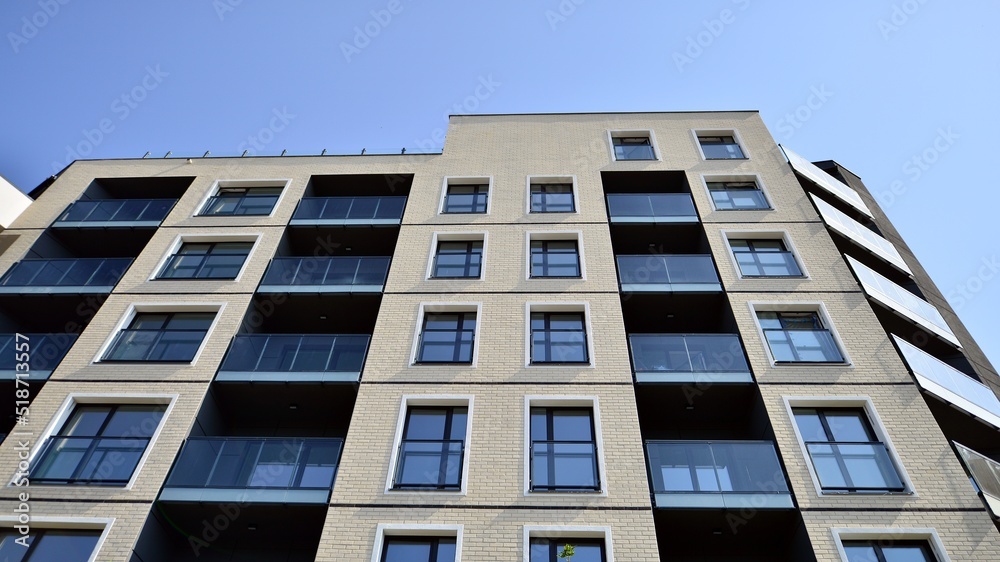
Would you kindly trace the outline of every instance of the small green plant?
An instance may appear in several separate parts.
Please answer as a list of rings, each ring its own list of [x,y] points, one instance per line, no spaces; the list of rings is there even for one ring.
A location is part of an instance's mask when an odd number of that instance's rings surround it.
[[[571,558],[575,555],[575,548],[572,544],[567,544],[562,547],[561,551],[556,556],[561,559],[565,559],[570,562],[571,562]]]

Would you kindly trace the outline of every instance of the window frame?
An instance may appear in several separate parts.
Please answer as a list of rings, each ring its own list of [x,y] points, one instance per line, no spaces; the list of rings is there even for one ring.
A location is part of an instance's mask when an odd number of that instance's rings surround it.
[[[558,280],[578,280],[583,281],[587,279],[584,253],[583,232],[579,230],[568,230],[564,231],[527,231],[525,243],[526,261],[525,280],[543,280],[547,279]],[[536,241],[576,241],[579,270],[579,275],[575,277],[536,277],[532,275],[532,244]]]
[[[488,231],[457,231],[439,232],[435,231],[432,235],[429,252],[427,268],[425,274],[425,280],[444,281],[483,281],[486,277],[486,267],[489,236]],[[477,242],[482,242],[480,273],[479,277],[435,277],[437,250],[440,242]]]
[[[751,160],[751,156],[746,145],[737,129],[690,129],[702,162],[723,162],[728,161],[743,162]],[[732,137],[740,149],[743,156],[742,158],[707,158],[700,140],[700,136],[711,137],[722,137],[727,136]]]
[[[447,495],[462,496],[467,495],[468,478],[470,470],[469,462],[471,449],[474,402],[474,395],[402,395],[389,463],[384,493],[395,495],[432,493],[436,495]],[[466,420],[466,430],[463,457],[462,471],[459,489],[435,489],[395,488],[394,484],[399,462],[399,452],[403,437],[406,424],[407,415],[411,407],[463,407],[467,409]]]
[[[216,314],[192,359],[190,362],[179,362],[159,363],[167,365],[196,365],[205,347],[210,340],[227,306],[226,302],[198,302],[186,301],[174,303],[151,302],[147,303],[131,303],[122,315],[94,356],[91,360],[91,365],[102,364],[106,366],[119,365],[133,369],[137,362],[124,361],[104,360],[104,356],[108,352],[122,330],[127,329],[137,315],[149,313],[154,314],[163,313],[194,312],[210,312]]]
[[[926,528],[904,527],[900,528],[886,527],[835,527],[830,529],[839,557],[844,562],[848,561],[847,554],[842,542],[899,540],[903,542],[924,541],[935,557],[935,562],[952,562],[935,528]]]
[[[579,215],[581,206],[579,197],[577,175],[527,175],[525,184],[526,204],[525,211],[528,216],[536,216],[545,217],[554,216]],[[563,185],[570,184],[574,207],[572,211],[532,211],[532,199],[531,186],[540,184],[547,185]]]
[[[477,366],[483,319],[481,302],[421,302],[418,306],[418,312],[416,320],[409,364],[409,367],[442,368],[454,367],[459,368],[473,368]],[[473,336],[472,363],[441,363],[419,362],[419,357],[421,338],[423,333],[424,319],[427,314],[439,314],[442,313],[474,313],[476,317],[476,325]]]
[[[752,231],[723,229],[720,232],[727,251],[737,279],[781,280],[786,279],[802,281],[811,279],[799,252],[793,243],[788,230],[764,231]],[[792,257],[800,271],[800,275],[776,276],[756,276],[744,274],[736,257],[736,253],[731,243],[731,239],[752,240],[780,240]]]
[[[483,215],[488,216],[491,214],[494,191],[493,186],[494,180],[493,176],[444,176],[438,205],[437,214],[442,215],[465,216],[469,215],[476,216]],[[487,192],[486,209],[484,213],[475,213],[449,212],[445,211],[448,193],[448,188],[453,185],[485,185],[487,186]]]
[[[49,531],[98,531],[98,540],[87,562],[98,562],[98,556],[106,541],[117,518],[78,517],[44,516],[31,515],[31,526],[32,530]],[[19,522],[16,516],[0,516],[0,524],[7,526],[12,530]]]
[[[607,144],[610,151],[610,157],[612,162],[659,162],[663,161],[662,154],[659,149],[653,129],[607,129],[606,134]],[[614,143],[614,138],[632,138],[635,137],[648,137],[655,158],[651,160],[618,160],[616,154]]]
[[[277,178],[273,179],[215,179],[192,213],[190,217],[213,218],[233,218],[240,217],[252,219],[259,219],[269,217],[273,217],[280,206],[292,183],[292,178]],[[270,213],[262,215],[201,214],[210,199],[218,194],[221,189],[226,188],[280,188],[281,192],[272,208]]]
[[[749,301],[751,320],[754,324],[761,344],[772,368],[800,368],[804,366],[811,368],[853,368],[854,364],[842,339],[823,302],[804,302],[800,301],[788,302],[773,302]],[[779,362],[775,358],[763,328],[757,315],[758,312],[785,312],[789,313],[800,312],[815,312],[832,337],[842,357],[843,362]]]
[[[615,558],[613,549],[612,530],[611,526],[544,525],[524,525],[522,531],[522,558],[524,562],[530,562],[530,547],[532,538],[557,538],[559,542],[571,543],[574,538],[591,540],[598,539],[604,542],[605,562],[614,562]]]
[[[589,302],[570,302],[549,301],[545,302],[529,302],[525,303],[524,343],[525,347],[524,360],[524,366],[528,368],[562,368],[566,369],[583,368],[595,368],[596,362],[592,319]],[[587,354],[587,362],[559,363],[536,363],[532,361],[532,336],[531,319],[532,313],[581,313],[584,317],[585,342]]]
[[[708,198],[709,203],[713,212],[757,212],[772,211],[776,210],[773,198],[771,197],[763,180],[759,174],[703,174],[700,175],[702,185]],[[721,209],[716,206],[709,183],[718,183],[720,182],[740,182],[742,183],[751,182],[755,183],[757,187],[768,207],[757,209]]]
[[[379,523],[376,528],[376,535],[372,553],[371,562],[381,562],[387,537],[434,538],[449,538],[454,537],[456,541],[456,549],[455,562],[461,562],[462,554],[464,525],[460,524],[393,524]]]
[[[608,497],[607,473],[599,400],[598,396],[546,395],[526,395],[524,399],[523,438],[523,496],[569,498]],[[591,409],[597,460],[598,478],[600,489],[593,491],[572,492],[550,491],[531,491],[531,408],[565,408],[569,409],[586,408]]]
[[[236,283],[241,281],[260,244],[263,234],[258,232],[245,234],[182,234],[176,236],[148,276],[146,281],[214,281]],[[170,259],[185,245],[189,243],[195,244],[210,243],[247,242],[252,244],[235,278],[180,278],[160,277]]]

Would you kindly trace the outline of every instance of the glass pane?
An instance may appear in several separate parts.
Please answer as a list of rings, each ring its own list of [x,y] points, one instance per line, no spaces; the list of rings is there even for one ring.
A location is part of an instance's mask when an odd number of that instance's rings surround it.
[[[554,409],[551,414],[553,435],[548,439],[560,441],[590,441],[593,439],[591,423],[591,412],[588,410],[574,410]]]
[[[107,359],[122,361],[141,361],[146,359],[152,346],[161,333],[158,331],[140,331],[128,330],[121,333],[114,346],[107,355]]]
[[[594,489],[597,485],[595,467],[594,449],[592,444],[560,443],[535,443],[534,448],[532,480],[535,487],[550,488],[569,488]]]
[[[438,440],[446,438],[444,434],[445,426],[447,419],[447,411],[443,409],[418,408],[409,410],[407,418],[407,426],[405,436],[406,439],[419,439]]]
[[[825,488],[842,489],[847,488],[847,482],[836,457],[834,447],[829,445],[809,445],[808,448],[816,471],[822,487]]]
[[[173,315],[167,323],[165,327],[172,330],[207,330],[210,326],[215,317],[215,313],[179,313]]]
[[[847,555],[847,562],[879,562],[874,546],[864,545],[853,545],[849,546],[845,544],[844,549]]]
[[[382,562],[421,562],[430,561],[432,546],[430,542],[426,540],[416,539],[403,539],[393,538],[387,540],[384,555]]]
[[[151,361],[189,361],[193,360],[205,334],[201,331],[162,331],[160,339],[155,343],[149,353],[147,359]]]
[[[37,544],[31,554],[30,562],[85,562],[89,560],[99,540],[100,533],[84,532],[62,531],[51,530],[43,533],[36,539]]]
[[[825,441],[829,440],[819,416],[815,411],[809,410],[795,410],[794,416],[801,435],[804,441]]]
[[[886,562],[933,562],[925,547],[913,545],[914,546],[889,546],[882,549]]]
[[[156,430],[165,411],[164,406],[122,405],[117,407],[101,435],[119,437],[151,437]]]
[[[110,413],[112,407],[106,406],[89,406],[85,407],[77,407],[59,434],[66,436],[96,436]]]
[[[431,562],[454,562],[456,557],[456,549],[457,547],[455,539],[443,539],[438,540],[438,553],[436,561]]]
[[[35,479],[67,480],[71,479],[84,459],[89,448],[93,443],[92,439],[78,438],[65,438],[53,437],[47,446],[43,456],[37,461],[37,465],[32,471],[31,477]]]
[[[379,202],[377,197],[357,197],[352,200],[351,206],[346,218],[351,219],[370,219],[374,217]]]
[[[285,442],[270,440],[262,446],[260,454],[249,480],[249,487],[286,488],[290,486],[297,470],[297,461],[300,453],[301,443]]]
[[[847,411],[825,410],[824,413],[829,427],[832,433],[829,440],[845,442],[860,442],[873,441],[875,437],[869,434],[868,427],[864,416],[861,412],[851,411]]]

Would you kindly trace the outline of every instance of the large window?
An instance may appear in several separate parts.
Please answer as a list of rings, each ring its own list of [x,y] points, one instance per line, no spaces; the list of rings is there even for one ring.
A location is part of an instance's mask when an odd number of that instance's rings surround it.
[[[698,141],[701,146],[702,151],[706,159],[742,159],[746,158],[742,149],[733,135],[714,135],[698,134]]]
[[[30,478],[33,483],[123,486],[128,483],[165,412],[165,406],[155,405],[78,405],[57,433],[48,438],[32,467]]]
[[[444,203],[442,212],[447,213],[458,213],[485,214],[488,208],[489,184],[476,185],[454,184],[447,185]]]
[[[89,561],[99,541],[100,531],[47,529],[41,530],[32,528],[31,533],[22,539],[21,543],[14,542],[22,536],[11,530],[0,531],[0,561],[7,562],[85,562]],[[27,548],[21,544],[27,543]]]
[[[416,361],[420,363],[472,363],[477,316],[476,312],[447,312],[443,313],[425,313],[419,342]]]
[[[770,205],[756,181],[707,181],[706,183],[716,210],[763,210],[770,209]]]
[[[459,490],[461,486],[468,408],[455,406],[410,406],[407,411],[400,443],[393,489]]]
[[[875,492],[879,493],[904,491],[905,487],[885,445],[878,439],[863,409],[829,408],[794,408],[793,412],[796,424],[810,457],[822,489],[826,492]]]
[[[456,555],[456,537],[450,537],[390,536],[385,538],[381,556],[381,562],[454,562]]]
[[[740,269],[741,274],[746,277],[802,277],[802,272],[797,263],[793,254],[787,249],[783,240],[779,239],[730,239],[729,243]]]
[[[572,183],[531,183],[530,188],[530,209],[532,213],[568,213],[576,210]]]
[[[200,215],[212,216],[241,215],[259,216],[270,214],[282,191],[283,187],[220,187],[217,193],[207,201]]]
[[[576,407],[532,407],[530,411],[530,491],[535,492],[595,492],[601,490],[593,414],[592,408]]]
[[[483,241],[442,241],[438,242],[434,260],[432,278],[481,278],[481,273],[483,250]]]
[[[880,541],[846,541],[842,542],[847,558],[847,562],[936,562],[937,559],[926,541],[902,541],[882,540]]]
[[[581,277],[581,269],[578,244],[577,240],[532,240],[530,244],[531,264],[531,277],[536,278],[550,277],[577,278]]]
[[[239,273],[253,245],[253,242],[218,242],[214,243],[206,242],[190,243],[182,244],[176,253],[170,256],[158,277],[162,279],[235,279]]]
[[[615,159],[620,161],[625,160],[656,160],[655,152],[649,137],[645,136],[619,137],[615,135],[612,139],[612,143],[614,147]]]
[[[531,538],[530,543],[530,551],[529,562],[562,562],[570,559],[574,562],[605,562],[606,558],[604,541],[600,539],[580,538],[562,538],[558,539],[542,538]]]
[[[102,360],[107,361],[174,362],[189,362],[193,360],[216,315],[212,312],[175,313],[138,313],[126,329],[120,330]]]
[[[757,311],[756,315],[772,355],[776,363],[844,363],[844,358],[830,330],[826,328],[820,315],[815,311],[792,312]]]
[[[553,363],[588,363],[589,361],[585,316],[583,312],[531,312],[530,320],[531,364]]]

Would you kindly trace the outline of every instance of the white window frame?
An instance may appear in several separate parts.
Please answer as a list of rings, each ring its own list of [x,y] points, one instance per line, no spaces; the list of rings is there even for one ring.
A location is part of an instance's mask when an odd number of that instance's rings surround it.
[[[117,518],[71,517],[31,515],[30,528],[44,531],[101,530],[93,551],[88,559],[88,562],[98,562],[98,554],[103,547]],[[0,516],[0,525],[8,529],[16,529],[20,524],[15,516]]]
[[[932,550],[937,562],[952,562],[935,528],[913,528],[905,527],[901,528],[881,527],[866,528],[836,527],[831,529],[839,557],[844,562],[848,561],[846,551],[843,545],[843,541],[879,541],[883,540],[926,541]]]
[[[701,182],[713,211],[726,213],[733,212],[762,212],[775,210],[774,200],[770,195],[762,178],[759,174],[700,174]],[[753,180],[770,208],[764,209],[740,209],[726,210],[718,209],[715,205],[712,193],[707,184],[710,182],[748,182]],[[700,142],[698,145],[700,151]]]
[[[411,349],[409,364],[410,368],[432,368],[436,369],[447,368],[475,368],[478,363],[478,357],[483,319],[481,302],[421,302],[418,306],[418,312]],[[419,350],[420,337],[422,333],[424,318],[427,313],[447,313],[450,312],[476,312],[476,326],[474,332],[474,338],[471,364],[458,364],[452,365],[436,363],[432,364],[425,364],[417,362]]]
[[[457,231],[439,232],[435,231],[432,235],[427,267],[425,274],[425,280],[444,281],[455,281],[459,282],[468,281],[483,281],[486,277],[486,268],[489,232],[485,231]],[[483,244],[480,269],[480,276],[476,278],[446,277],[441,278],[433,276],[436,257],[439,243],[448,241],[459,242],[470,242],[481,241]]]
[[[525,525],[522,532],[523,540],[523,562],[530,562],[530,542],[532,538],[558,538],[561,543],[564,538],[566,543],[571,543],[573,538],[602,539],[604,543],[606,562],[614,562],[614,557],[612,543],[612,530],[610,526],[571,526]]]
[[[228,303],[222,302],[202,302],[188,301],[174,303],[153,302],[145,303],[131,303],[114,327],[91,361],[91,365],[98,364],[115,365],[114,361],[106,364],[102,359],[121,330],[125,329],[139,313],[199,312],[214,312],[215,316],[193,358],[187,365],[195,365],[212,335]]]
[[[119,405],[166,405],[166,408],[142,455],[136,465],[129,482],[121,489],[128,490],[132,489],[156,443],[173,409],[179,398],[179,394],[137,394],[115,393],[71,393],[66,398],[32,446],[28,461],[32,467],[47,442],[68,420],[77,406],[114,404]],[[31,483],[31,488],[66,489],[66,485],[40,484]],[[13,484],[17,477],[8,482],[8,488],[19,488]]]
[[[190,217],[229,218],[259,219],[266,217],[273,217],[279,208],[292,183],[292,178],[280,178],[278,179],[230,179],[226,180],[220,179],[215,180],[202,198]],[[271,211],[268,215],[206,215],[200,214],[210,198],[218,194],[220,188],[230,188],[233,187],[237,188],[274,187],[283,188]]]
[[[740,162],[748,161],[752,159],[746,145],[737,129],[731,128],[719,128],[715,129],[691,129],[692,136],[702,161],[713,162],[733,161]],[[732,136],[739,146],[744,158],[740,159],[708,159],[705,154],[698,136]]]
[[[530,175],[526,176],[525,190],[526,198],[526,204],[525,211],[528,216],[547,216],[576,215],[580,214],[581,203],[579,198],[577,176],[572,174],[554,174],[550,175]],[[571,183],[574,210],[571,212],[533,212],[531,209],[531,184],[565,184]]]
[[[653,129],[628,129],[622,130],[614,129],[610,129],[606,131],[607,144],[609,148],[612,162],[658,162],[663,160],[654,133]],[[629,137],[647,137],[653,150],[654,160],[617,160],[613,142],[613,138],[626,138]]]
[[[526,395],[524,401],[523,436],[524,440],[523,449],[523,493],[525,497],[534,496],[538,497],[575,498],[608,497],[608,474],[605,464],[605,454],[599,404],[599,398],[594,396],[554,395]],[[592,412],[595,436],[595,444],[597,448],[598,475],[601,485],[601,490],[593,492],[534,492],[530,490],[531,462],[531,416],[530,412],[532,407],[571,408],[590,408]]]
[[[824,303],[820,301],[803,301],[787,302],[765,301],[748,301],[748,305],[750,309],[751,317],[757,331],[759,339],[766,353],[771,366],[777,368],[801,368],[804,364],[812,368],[853,368],[854,364],[842,339],[833,322]],[[830,332],[844,360],[842,363],[835,363],[823,364],[802,362],[780,364],[775,360],[756,312],[814,312],[819,315],[824,325]]]
[[[493,176],[445,176],[442,183],[442,187],[439,199],[438,210],[438,214],[448,216],[453,215],[458,216],[469,215],[476,216],[481,215],[490,216],[493,202],[494,188],[493,189],[494,180]],[[470,185],[477,184],[482,185],[483,183],[487,184],[487,204],[485,213],[445,213],[445,204],[449,186],[454,185]]]
[[[468,476],[470,467],[469,462],[471,448],[472,426],[474,399],[474,395],[404,395],[401,400],[401,404],[398,417],[384,493],[393,495],[416,494],[425,494],[459,496],[467,495]],[[396,473],[400,446],[403,434],[407,413],[410,407],[422,407],[425,406],[440,406],[467,407],[466,431],[463,455],[462,473],[459,490],[416,490],[394,489],[393,484]]]
[[[595,368],[596,362],[590,306],[589,302],[579,301],[533,301],[525,303],[525,334],[524,338],[525,348],[525,367],[532,368],[560,368],[564,369],[583,368]],[[531,314],[534,312],[582,312],[584,316],[588,362],[576,364],[557,364],[531,363]]]
[[[402,536],[407,537],[425,537],[429,538],[440,537],[456,537],[456,551],[455,562],[461,562],[462,556],[463,535],[464,525],[412,524],[387,524],[379,523],[376,530],[376,537],[372,555],[371,562],[382,562],[381,557],[386,537]]]
[[[739,279],[776,281],[785,279],[802,281],[811,279],[799,252],[792,241],[789,231],[785,230],[770,230],[766,231],[744,230],[734,230],[722,229],[720,232],[722,237],[737,278]],[[731,239],[770,240],[780,239],[792,256],[801,272],[802,276],[746,276],[742,272],[730,242]]]
[[[861,395],[857,396],[782,396],[788,418],[793,430],[818,497],[857,497],[902,496],[919,497],[897,451],[890,438],[887,430],[876,410],[873,401],[869,396]],[[862,409],[871,427],[879,441],[885,445],[887,449],[905,489],[901,492],[879,492],[875,493],[855,492],[824,492],[810,455],[793,414],[793,408],[831,408]]]
[[[262,232],[252,232],[243,234],[181,234],[176,236],[170,245],[148,277],[146,281],[210,281],[236,283],[240,281],[257,248],[262,237]],[[186,243],[218,243],[221,242],[249,242],[253,244],[244,261],[235,279],[185,279],[163,278],[160,275],[168,260]]]
[[[584,255],[583,232],[580,230],[555,230],[553,231],[527,231],[525,246],[526,261],[525,280],[544,280],[548,279],[565,281],[578,279],[581,281],[585,281],[587,277]],[[531,242],[536,241],[575,241],[577,244],[577,250],[580,267],[580,274],[579,278],[557,278],[535,277],[531,276],[532,263],[531,256]]]

